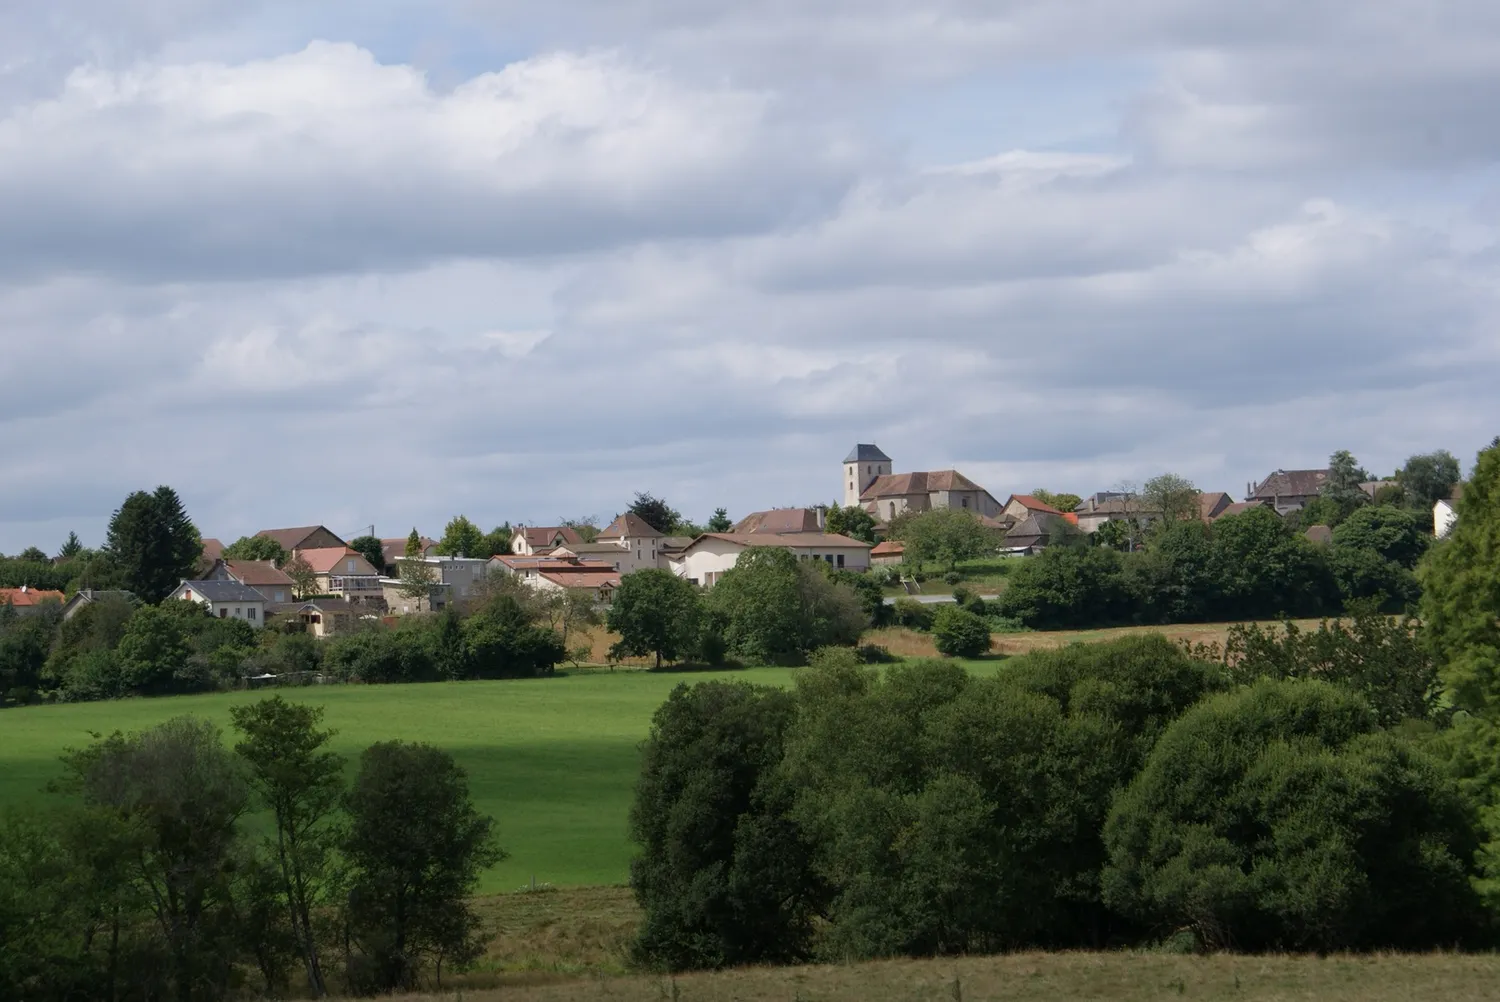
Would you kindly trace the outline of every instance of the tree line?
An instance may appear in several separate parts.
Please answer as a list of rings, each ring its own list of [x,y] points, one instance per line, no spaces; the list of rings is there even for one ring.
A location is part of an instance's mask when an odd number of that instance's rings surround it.
[[[1315,950],[1493,948],[1500,918],[1500,519],[1500,444],[1482,452],[1459,506],[1459,523],[1421,566],[1421,619],[1387,616],[1373,600],[1355,601],[1350,618],[1305,631],[1292,624],[1235,627],[1225,644],[1185,648],[1156,635],[1027,654],[990,678],[975,678],[951,662],[925,661],[874,671],[845,650],[819,650],[791,690],[721,682],[679,687],[654,718],[631,816],[631,835],[640,848],[630,879],[646,917],[633,949],[640,963],[665,969],[1015,950],[1170,944],[1196,949]]]
[[[368,995],[414,988],[475,960],[482,949],[478,919],[467,901],[482,871],[502,858],[492,820],[473,808],[465,774],[448,753],[428,745],[388,741],[365,748],[349,781],[344,760],[327,748],[334,732],[321,728],[322,709],[275,698],[231,709],[236,742],[230,749],[213,723],[184,716],[138,733],[109,735],[68,754],[48,808],[10,813],[0,825],[0,997],[33,1000],[109,999],[113,1002],[210,1002],[247,993],[283,998],[295,988],[319,997],[334,992]],[[247,821],[254,810],[268,816],[266,835]]]

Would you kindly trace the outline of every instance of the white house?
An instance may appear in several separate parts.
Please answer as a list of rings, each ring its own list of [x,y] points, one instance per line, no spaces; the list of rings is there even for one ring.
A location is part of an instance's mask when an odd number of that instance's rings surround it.
[[[1458,518],[1457,507],[1458,502],[1462,495],[1462,484],[1455,486],[1449,498],[1438,500],[1433,507],[1434,536],[1437,540],[1444,538],[1450,533]]]
[[[734,567],[742,553],[752,546],[769,546],[787,549],[802,560],[822,560],[836,568],[854,571],[869,570],[872,544],[837,534],[803,533],[710,533],[699,536],[679,554],[671,559],[673,573],[705,587],[714,585],[725,572]]]
[[[222,619],[231,618],[242,619],[258,630],[264,625],[266,598],[257,590],[235,580],[201,580],[197,581],[183,581],[169,598],[195,602],[207,607],[211,615]]]
[[[665,566],[665,559],[661,551],[665,535],[637,516],[628,512],[617,517],[599,533],[595,543],[616,546],[622,553],[608,553],[598,550],[587,551],[579,550],[573,555],[594,557],[611,563],[623,574],[646,568],[657,568]],[[567,549],[574,550],[573,546],[567,544]]]

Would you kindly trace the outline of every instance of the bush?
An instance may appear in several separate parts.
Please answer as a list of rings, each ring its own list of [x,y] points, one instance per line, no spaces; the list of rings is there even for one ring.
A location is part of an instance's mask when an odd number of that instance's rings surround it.
[[[634,953],[648,966],[673,970],[794,961],[807,957],[820,888],[809,869],[810,849],[787,814],[790,799],[774,777],[788,729],[795,715],[794,696],[782,690],[737,683],[712,682],[676,688],[654,717],[630,819],[631,837],[642,850],[631,866],[631,885],[644,914]]]
[[[957,585],[964,580],[963,574],[955,570],[946,572],[943,576],[943,580],[950,585]]]
[[[992,643],[988,627],[981,617],[956,605],[944,605],[935,615],[932,628],[935,646],[939,653],[951,657],[975,657],[988,652]]]
[[[893,619],[896,625],[915,631],[924,632],[931,630],[934,621],[935,611],[931,605],[909,598],[897,599],[893,606]]]
[[[998,600],[998,613],[1038,629],[1080,628],[1125,621],[1130,618],[1132,604],[1123,575],[1124,557],[1114,550],[1097,547],[1049,548],[1027,561],[1013,573],[1008,587]]]
[[[1389,734],[1378,731],[1376,715],[1361,698],[1322,682],[1267,682],[1200,704],[1169,727],[1156,744],[1143,770],[1116,801],[1104,832],[1111,859],[1103,877],[1106,902],[1149,926],[1191,929],[1205,947],[1263,950],[1427,949],[1477,941],[1482,925],[1478,900],[1470,884],[1477,838],[1470,810],[1436,764]]]
[[[799,562],[790,551],[769,547],[755,547],[742,555],[735,567],[726,573],[706,596],[707,611],[723,624],[722,634],[730,655],[747,664],[801,664],[809,651],[825,645],[851,645],[857,643],[870,619],[859,597],[850,588],[831,579],[822,562]]]

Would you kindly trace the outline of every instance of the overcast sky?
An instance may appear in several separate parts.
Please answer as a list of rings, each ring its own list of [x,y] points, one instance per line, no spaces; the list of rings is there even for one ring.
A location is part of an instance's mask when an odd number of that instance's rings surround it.
[[[841,460],[855,442],[878,442],[900,471],[956,467],[1000,497],[1038,487],[1084,493],[1169,470],[1235,495],[1274,468],[1318,467],[1339,447],[1386,474],[1411,453],[1446,447],[1468,464],[1500,429],[1500,5],[1491,0],[1301,0],[1236,6],[1199,0],[736,0],[53,0],[0,6],[0,551],[56,547],[71,528],[93,546],[125,493],[165,483],[177,488],[203,533],[228,540],[270,526],[324,523],[338,533],[435,534],[459,511],[483,525],[613,515],[645,489],[696,518],[839,498]]]

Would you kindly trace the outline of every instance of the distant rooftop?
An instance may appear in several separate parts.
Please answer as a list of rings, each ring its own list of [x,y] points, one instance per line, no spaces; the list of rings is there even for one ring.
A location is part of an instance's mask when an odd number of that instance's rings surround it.
[[[891,462],[890,458],[875,444],[861,444],[856,445],[844,461],[845,463],[866,462]]]

